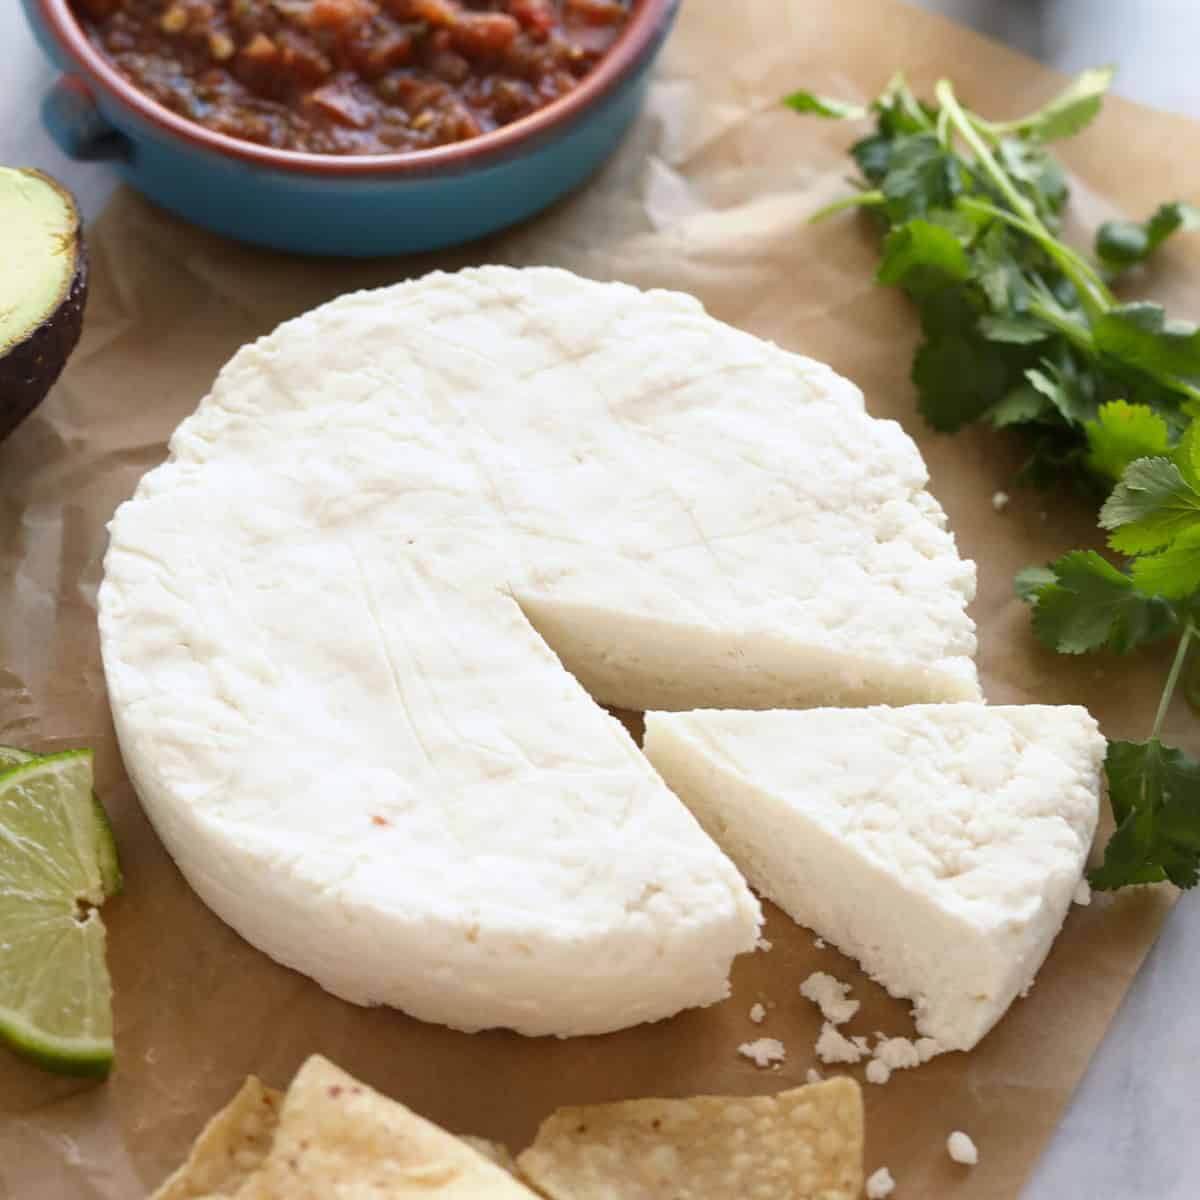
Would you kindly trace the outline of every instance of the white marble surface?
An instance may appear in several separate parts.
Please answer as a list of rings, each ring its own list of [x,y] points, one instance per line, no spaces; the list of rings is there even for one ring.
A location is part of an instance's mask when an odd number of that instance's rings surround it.
[[[1021,1200],[1196,1200],[1200,1192],[1200,993],[1200,894],[1180,902],[1136,982]],[[1118,90],[1135,99],[1200,117],[1200,74],[1195,66],[1200,37],[1200,0],[916,0],[924,5],[1000,38],[1067,72],[1098,63],[1115,62],[1120,66]],[[74,189],[89,217],[98,212],[115,183],[107,167],[66,161],[39,128],[37,105],[51,74],[24,26],[16,0],[0,0],[0,162],[38,166],[59,176]],[[901,1179],[896,1200],[905,1196]]]

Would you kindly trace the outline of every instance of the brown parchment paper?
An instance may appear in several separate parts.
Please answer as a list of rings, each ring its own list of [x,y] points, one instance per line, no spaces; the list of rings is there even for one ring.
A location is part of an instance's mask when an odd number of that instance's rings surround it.
[[[110,517],[234,349],[287,317],[346,290],[476,261],[559,264],[588,275],[691,290],[719,317],[827,361],[862,385],[874,414],[898,418],[920,443],[964,553],[979,560],[980,664],[991,701],[1086,702],[1112,737],[1145,736],[1165,673],[1162,658],[1068,661],[1038,649],[1010,583],[1016,568],[1095,541],[1092,512],[1068,498],[1016,491],[1007,512],[993,510],[993,492],[1010,488],[1020,444],[980,429],[949,438],[931,434],[916,415],[907,376],[916,323],[901,296],[872,286],[875,236],[852,216],[812,228],[807,215],[843,191],[851,129],[779,111],[773,101],[796,85],[866,99],[900,66],[926,89],[940,72],[952,73],[970,103],[1004,117],[1044,99],[1059,82],[1038,65],[894,0],[688,0],[643,118],[620,154],[586,190],[527,227],[448,256],[351,264],[289,258],[222,242],[121,192],[90,233],[94,282],[84,341],[52,398],[0,448],[0,740],[31,746],[90,745],[97,751],[98,789],[113,818],[126,873],[126,893],[106,905],[119,1063],[105,1086],[54,1078],[0,1054],[0,1196],[7,1200],[134,1200],[157,1184],[248,1071],[283,1086],[306,1055],[317,1051],[447,1127],[522,1145],[555,1105],[635,1096],[766,1092],[803,1082],[820,1022],[797,985],[818,967],[851,981],[864,1006],[851,1031],[912,1032],[902,1004],[888,1000],[846,960],[772,910],[767,933],[775,948],[738,961],[731,1001],[601,1039],[529,1040],[505,1033],[469,1036],[340,1002],[245,944],[194,898],[151,831],[123,773],[108,715],[92,609]],[[1118,895],[1075,909],[1033,991],[971,1055],[954,1054],[866,1090],[869,1171],[886,1162],[907,1197],[1015,1198],[1174,897],[1162,888]],[[1080,213],[1090,221],[1119,209],[1141,215],[1160,200],[1187,195],[1200,154],[1200,126],[1112,99],[1098,125],[1069,147]],[[1181,314],[1200,315],[1200,253],[1183,243],[1171,249],[1149,283]],[[736,1053],[737,1044],[765,1035],[783,1039],[789,1056],[779,1070],[761,1071]],[[946,1135],[966,1128],[980,1147],[981,1163],[969,1173],[946,1158]],[[1192,719],[1176,710],[1167,732],[1196,749]],[[761,1027],[746,1015],[757,999],[770,1009]]]

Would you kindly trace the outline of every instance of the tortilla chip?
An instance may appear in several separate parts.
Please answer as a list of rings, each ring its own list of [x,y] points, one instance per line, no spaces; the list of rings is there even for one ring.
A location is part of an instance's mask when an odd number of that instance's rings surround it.
[[[517,1163],[507,1146],[484,1138],[464,1135],[459,1139],[484,1157],[513,1175],[517,1175]]]
[[[350,1077],[323,1057],[313,1056],[301,1067],[285,1098],[273,1148],[259,1171],[237,1192],[237,1200],[384,1200],[418,1197],[434,1200],[537,1200],[530,1190],[459,1139]]]
[[[270,1151],[278,1123],[282,1094],[268,1087],[251,1075],[229,1103],[210,1120],[197,1139],[186,1162],[168,1178],[152,1196],[150,1200],[195,1200],[205,1197],[215,1200],[233,1196],[247,1179],[260,1167]]]
[[[699,1097],[687,1100],[642,1100],[558,1110],[541,1125],[533,1145],[517,1157],[522,1175],[552,1200],[776,1200],[857,1200],[862,1190],[863,1114],[860,1087],[853,1080],[842,1077],[764,1097]]]

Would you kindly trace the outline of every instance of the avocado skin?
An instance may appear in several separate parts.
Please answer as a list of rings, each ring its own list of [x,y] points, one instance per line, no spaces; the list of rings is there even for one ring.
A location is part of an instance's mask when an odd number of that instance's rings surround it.
[[[12,347],[0,359],[0,440],[4,439],[40,404],[59,377],[80,337],[88,291],[88,266],[86,249],[81,233],[76,245],[76,269],[66,296],[56,309],[23,340]]]

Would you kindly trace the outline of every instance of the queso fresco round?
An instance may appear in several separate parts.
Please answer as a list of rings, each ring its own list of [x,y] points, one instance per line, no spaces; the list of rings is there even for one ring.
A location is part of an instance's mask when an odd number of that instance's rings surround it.
[[[627,0],[71,0],[90,38],[132,84],[167,108],[213,131],[278,149],[337,155],[384,154],[429,148],[470,139],[530,114],[574,89],[610,48],[629,19]]]

